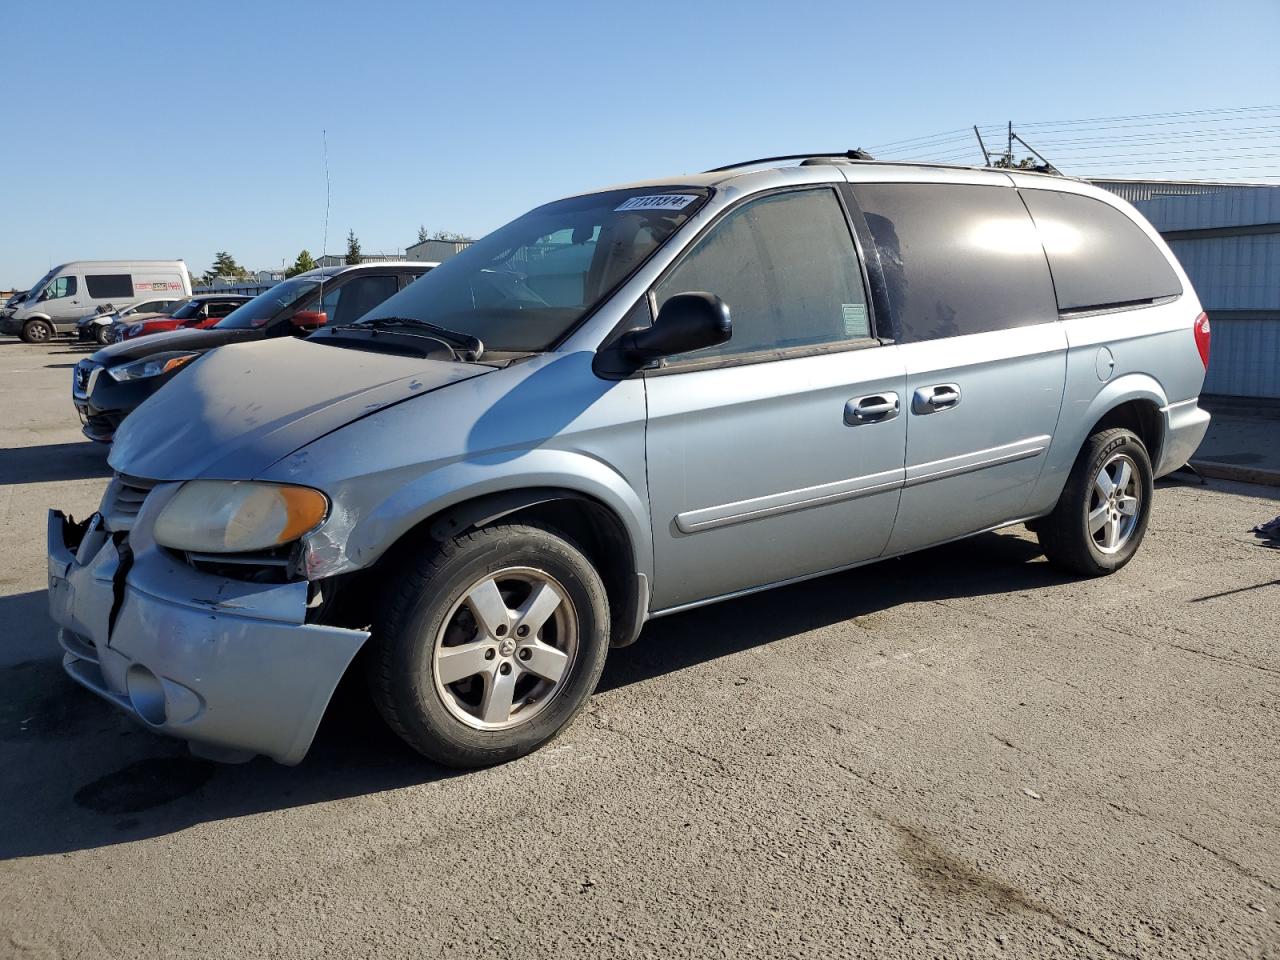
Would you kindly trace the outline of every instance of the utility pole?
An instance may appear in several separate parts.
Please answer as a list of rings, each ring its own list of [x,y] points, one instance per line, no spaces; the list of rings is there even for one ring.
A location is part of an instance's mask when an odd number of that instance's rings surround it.
[[[1013,168],[1013,160],[1012,145],[1014,136],[1012,129],[1012,122],[1008,121],[1007,149],[1005,154],[1007,167]]]
[[[1057,174],[1062,173],[1058,169],[1041,154],[1022,138],[1014,133],[1013,138],[1017,140],[1020,144],[1028,150],[1045,165],[1046,172]]]

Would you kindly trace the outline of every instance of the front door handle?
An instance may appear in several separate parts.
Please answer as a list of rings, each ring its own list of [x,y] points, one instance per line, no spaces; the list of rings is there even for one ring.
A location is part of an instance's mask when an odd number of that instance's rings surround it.
[[[844,412],[844,422],[851,426],[862,424],[888,421],[897,417],[900,407],[900,401],[897,392],[886,392],[850,399],[846,404]]]
[[[914,392],[912,402],[912,412],[918,415],[925,415],[956,407],[961,399],[961,393],[958,385],[954,383],[946,383],[919,388]]]

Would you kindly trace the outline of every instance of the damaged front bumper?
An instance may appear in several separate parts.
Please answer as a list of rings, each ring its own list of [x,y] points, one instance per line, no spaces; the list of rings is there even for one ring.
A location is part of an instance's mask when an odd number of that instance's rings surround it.
[[[243,759],[259,753],[285,764],[297,764],[305,755],[337,683],[368,636],[367,632],[306,623],[307,583],[259,584],[217,577],[194,569],[145,537],[104,531],[100,514],[82,524],[71,523],[60,511],[50,511],[48,519],[48,572],[50,609],[64,652],[64,669],[72,678],[157,732],[189,741],[194,752],[218,759]]]

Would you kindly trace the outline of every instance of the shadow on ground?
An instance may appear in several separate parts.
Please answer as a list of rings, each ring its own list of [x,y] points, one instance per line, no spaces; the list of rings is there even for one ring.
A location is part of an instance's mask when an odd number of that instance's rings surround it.
[[[109,477],[112,471],[107,462],[109,447],[86,440],[77,442],[0,449],[0,485],[20,484]]]
[[[359,675],[349,676],[339,688],[309,755],[299,767],[285,768],[260,758],[240,766],[223,766],[192,758],[181,743],[152,735],[71,682],[62,672],[43,591],[0,598],[0,621],[15,626],[11,655],[0,670],[0,769],[7,771],[0,788],[0,859],[72,851],[169,833],[198,823],[367,794],[462,775],[425,762],[390,733],[366,699]],[[930,551],[657,620],[649,625],[635,646],[611,652],[599,692],[654,679],[794,635],[910,602],[1038,589],[1062,582],[1029,540],[1008,534],[990,534]]]

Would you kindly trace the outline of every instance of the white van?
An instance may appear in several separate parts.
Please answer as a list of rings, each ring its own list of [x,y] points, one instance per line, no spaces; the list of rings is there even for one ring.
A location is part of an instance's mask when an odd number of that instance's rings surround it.
[[[19,335],[27,343],[45,342],[58,333],[74,332],[79,319],[103,304],[121,308],[143,299],[153,299],[162,294],[174,299],[190,297],[192,293],[190,273],[182,260],[164,261],[76,261],[54,267],[30,289],[25,299],[5,308],[0,317],[0,332]]]

